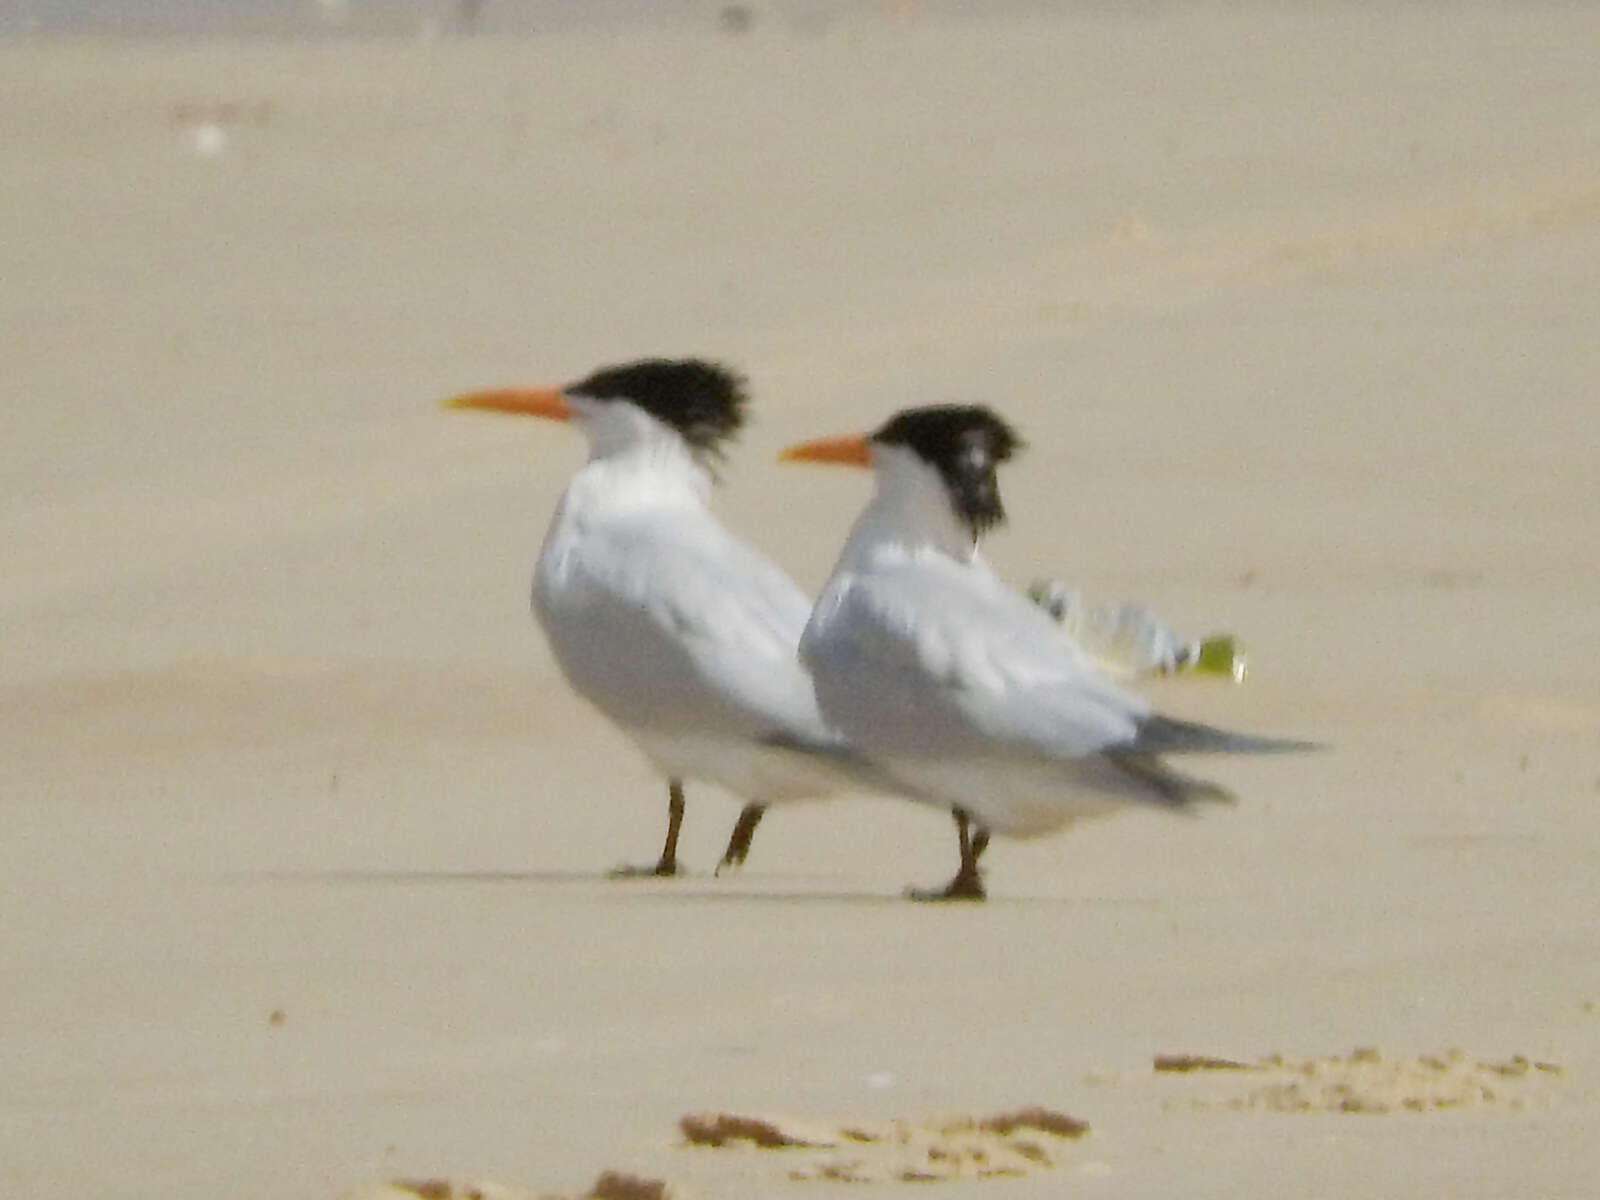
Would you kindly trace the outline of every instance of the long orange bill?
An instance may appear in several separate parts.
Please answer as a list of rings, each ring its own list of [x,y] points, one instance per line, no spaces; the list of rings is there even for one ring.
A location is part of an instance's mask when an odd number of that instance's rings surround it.
[[[783,450],[779,456],[779,461],[806,461],[868,467],[873,463],[870,441],[863,435],[845,435],[814,440],[794,445]]]
[[[443,406],[453,409],[474,409],[543,417],[549,419],[565,421],[572,419],[573,413],[560,388],[502,388],[464,394],[445,401]]]

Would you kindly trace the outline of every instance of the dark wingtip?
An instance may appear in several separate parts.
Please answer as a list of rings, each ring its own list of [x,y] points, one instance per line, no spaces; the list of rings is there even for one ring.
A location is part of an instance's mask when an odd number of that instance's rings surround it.
[[[1273,737],[1234,732],[1195,722],[1188,722],[1155,714],[1143,720],[1129,749],[1144,754],[1222,753],[1247,754],[1277,754],[1322,751],[1331,748],[1329,744],[1305,740]]]
[[[1123,748],[1104,751],[1104,757],[1125,774],[1147,785],[1154,794],[1153,798],[1166,807],[1181,812],[1191,812],[1201,803],[1235,804],[1237,800],[1233,793],[1220,785],[1176,771],[1152,755],[1131,749]]]

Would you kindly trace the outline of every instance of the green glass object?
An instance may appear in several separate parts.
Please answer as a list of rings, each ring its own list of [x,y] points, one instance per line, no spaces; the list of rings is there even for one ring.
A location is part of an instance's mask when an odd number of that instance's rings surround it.
[[[1113,677],[1130,679],[1142,676],[1190,674],[1227,677],[1236,683],[1243,682],[1247,669],[1246,656],[1237,639],[1231,634],[1216,634],[1199,641],[1185,639],[1144,606],[1133,604],[1094,607],[1085,603],[1080,593],[1055,580],[1038,580],[1027,589],[1030,599],[1051,615],[1073,641]]]
[[[1247,657],[1242,647],[1233,635],[1220,634],[1205,638],[1199,644],[1192,663],[1192,669],[1198,673],[1224,675],[1229,677],[1236,683],[1243,683],[1248,669]]]

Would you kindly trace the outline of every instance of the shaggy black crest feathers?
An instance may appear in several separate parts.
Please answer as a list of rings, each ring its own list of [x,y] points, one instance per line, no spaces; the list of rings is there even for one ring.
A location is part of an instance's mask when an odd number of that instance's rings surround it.
[[[601,400],[616,399],[628,400],[678,432],[695,451],[720,456],[723,446],[742,428],[747,400],[743,378],[724,366],[699,359],[650,359],[601,369],[567,388],[567,393]]]
[[[984,405],[941,405],[901,411],[870,437],[874,443],[906,446],[937,470],[944,482],[955,511],[976,538],[1005,518],[995,468],[1022,449],[1023,443],[1012,427]]]

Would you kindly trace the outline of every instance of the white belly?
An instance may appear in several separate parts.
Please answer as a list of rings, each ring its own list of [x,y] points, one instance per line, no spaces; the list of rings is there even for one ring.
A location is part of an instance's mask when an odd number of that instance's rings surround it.
[[[991,832],[1019,838],[1035,837],[1058,830],[1076,821],[1108,815],[1138,800],[1137,789],[1109,764],[1095,757],[1064,763],[1035,760],[918,757],[886,760],[883,765],[923,802],[942,808],[960,807]]]
[[[623,727],[664,775],[712,782],[746,801],[767,804],[822,798],[858,786],[845,769],[825,758],[746,740],[687,733],[676,733]]]

